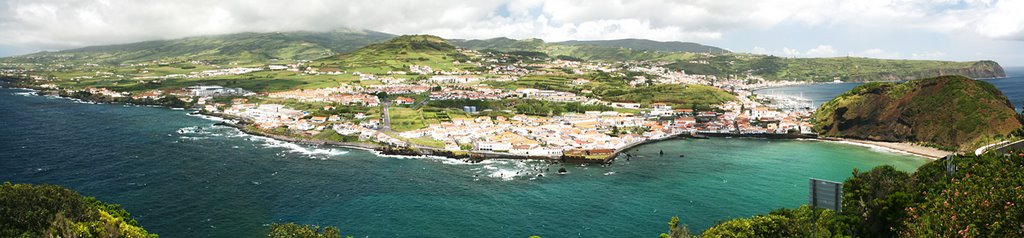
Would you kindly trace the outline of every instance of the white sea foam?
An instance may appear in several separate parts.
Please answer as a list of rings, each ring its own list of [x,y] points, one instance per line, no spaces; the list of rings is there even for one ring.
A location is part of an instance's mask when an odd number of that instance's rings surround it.
[[[520,177],[527,177],[534,180],[539,174],[544,174],[543,169],[546,164],[539,161],[517,160],[493,159],[491,160],[485,160],[482,167],[475,169],[476,173],[482,173],[487,175],[487,177],[499,179],[506,181],[510,181]]]
[[[209,120],[214,121],[221,122],[225,121],[223,118],[210,116],[196,113],[187,113],[186,115],[194,117],[198,117],[200,118]]]
[[[198,126],[190,126],[192,127],[187,127],[179,128],[177,132],[179,134],[193,134],[197,133],[200,129],[200,127]]]
[[[289,152],[301,154],[316,158],[324,159],[325,158],[315,156],[326,156],[330,157],[342,155],[350,153],[347,151],[331,148],[311,148],[291,142],[283,141],[271,138],[254,136],[253,138],[263,142],[262,146],[265,148],[279,148],[284,149]]]
[[[547,165],[547,161],[537,160],[489,159],[478,162],[440,156],[422,155],[418,156],[398,155],[386,155],[377,150],[355,147],[349,149],[362,149],[380,157],[395,159],[409,159],[424,160],[441,163],[446,165],[463,166],[470,166],[469,172],[506,181],[510,181],[517,178],[528,177],[535,180],[538,174],[543,174]],[[187,139],[217,137],[244,137],[248,140],[256,142],[258,147],[284,149],[279,153],[275,154],[280,157],[287,157],[293,154],[301,154],[310,158],[325,159],[336,156],[344,155],[350,152],[344,149],[330,148],[324,148],[309,146],[262,136],[249,134],[234,128],[228,131],[220,130],[215,126],[194,126],[179,128],[179,134],[195,136]],[[221,122],[224,118],[194,114],[188,115]]]

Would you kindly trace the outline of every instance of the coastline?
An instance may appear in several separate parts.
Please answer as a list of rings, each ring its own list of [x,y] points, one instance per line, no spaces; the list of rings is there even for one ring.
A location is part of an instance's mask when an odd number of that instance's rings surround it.
[[[303,138],[280,135],[251,130],[239,123],[235,123],[221,115],[197,111],[196,114],[208,117],[216,118],[216,125],[232,127],[244,133],[288,142],[313,145],[325,145],[364,150],[383,156],[407,156],[440,157],[455,159],[462,159],[472,162],[479,162],[485,159],[521,159],[534,160],[563,161],[562,158],[553,156],[534,156],[485,151],[450,151],[441,149],[415,145],[408,147],[393,147],[370,143],[357,142],[359,143],[331,141],[307,138]]]
[[[563,156],[531,156],[497,152],[483,151],[462,151],[456,152],[421,146],[403,147],[390,147],[369,143],[358,143],[330,141],[306,138],[301,138],[249,130],[243,125],[233,122],[228,118],[221,115],[196,111],[195,114],[215,118],[216,124],[235,128],[244,133],[282,141],[313,145],[327,145],[353,149],[360,149],[387,156],[432,156],[456,159],[464,159],[474,162],[478,162],[487,159],[520,159],[541,160],[576,163],[611,163],[622,153],[639,146],[652,143],[676,139],[683,139],[690,136],[683,134],[666,136],[666,137],[638,142],[616,149],[613,153],[603,159],[578,160],[568,159]],[[859,146],[882,149],[894,152],[914,155],[934,160],[953,153],[933,148],[908,143],[886,142],[841,138],[808,136],[804,135],[795,137],[785,135],[772,136],[734,134],[698,133],[703,136],[718,137],[757,137],[771,139],[803,139],[850,144]],[[97,103],[97,101],[59,95],[52,95],[57,97],[79,101]],[[125,103],[131,105],[153,106],[171,108],[163,105],[154,105]],[[13,87],[37,92],[43,92],[38,89],[31,88]],[[117,102],[107,102],[99,101],[99,103],[119,103]]]
[[[828,137],[821,137],[814,140],[847,144],[873,148],[878,148],[894,152],[909,154],[933,160],[939,159],[951,154],[955,152],[941,150],[934,148],[914,144],[907,142],[891,142],[875,141],[855,139]]]

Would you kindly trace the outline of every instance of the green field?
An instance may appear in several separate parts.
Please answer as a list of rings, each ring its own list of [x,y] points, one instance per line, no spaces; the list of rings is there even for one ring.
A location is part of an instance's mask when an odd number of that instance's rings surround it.
[[[424,128],[428,125],[424,121],[419,111],[408,108],[400,107],[390,107],[389,110],[391,121],[391,129],[397,131],[401,132],[414,130]]]

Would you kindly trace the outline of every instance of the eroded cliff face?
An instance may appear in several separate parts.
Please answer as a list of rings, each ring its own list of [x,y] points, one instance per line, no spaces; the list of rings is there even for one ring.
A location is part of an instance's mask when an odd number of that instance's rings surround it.
[[[885,141],[914,142],[923,142],[961,150],[969,150],[982,140],[1006,135],[1022,126],[1020,119],[1005,96],[991,84],[961,76],[944,76],[898,83],[869,83],[858,87],[822,105],[814,115],[815,130],[825,136],[852,138]]]
[[[968,67],[956,68],[940,68],[932,69],[916,72],[890,73],[883,73],[875,75],[855,76],[851,81],[864,82],[889,81],[903,81],[944,76],[950,76],[959,75],[977,79],[980,78],[995,78],[1006,77],[1005,71],[997,62],[991,61],[978,61]]]

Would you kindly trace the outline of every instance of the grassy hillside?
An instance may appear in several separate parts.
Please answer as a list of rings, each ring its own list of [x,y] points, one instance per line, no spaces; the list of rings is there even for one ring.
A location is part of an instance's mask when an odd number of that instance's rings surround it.
[[[1004,95],[989,83],[960,76],[944,76],[940,77],[909,81],[905,83],[870,83],[859,86],[822,105],[813,115],[814,129],[823,135],[887,141],[906,141],[927,143],[950,149],[967,150],[973,149],[992,139],[1007,136],[1013,131],[1021,127],[1020,119]]]
[[[831,81],[836,80],[860,82],[873,81],[887,81],[908,80],[949,75],[963,75],[975,78],[1004,77],[1003,69],[996,63],[992,61],[960,62],[917,60],[895,60],[845,57],[837,58],[801,58],[783,59],[782,64],[786,66],[779,70],[764,76],[771,78],[816,81]]]
[[[359,47],[389,39],[393,35],[369,31],[339,31],[324,32],[245,33],[223,35],[192,37],[172,40],[150,41],[136,43],[89,47],[53,52],[45,52],[15,57],[5,58],[4,62],[30,62],[49,63],[55,61],[63,61],[75,63],[115,64],[145,62],[157,60],[172,61],[202,60],[217,63],[239,63],[268,62],[272,60],[311,60],[351,51]]]
[[[722,54],[716,55],[693,57],[689,60],[682,60],[665,65],[665,67],[694,74],[708,74],[723,77],[751,74],[761,76],[769,80],[780,80],[826,82],[831,82],[837,80],[848,82],[894,81],[905,80],[951,75],[962,75],[975,78],[1005,77],[1005,73],[998,63],[991,61],[973,61],[963,62],[920,60],[897,60],[851,57],[821,58],[784,58],[772,56],[748,54]]]
[[[8,182],[0,186],[0,233],[0,237],[131,237],[136,238],[157,237],[157,235],[146,232],[130,215],[118,205],[104,203],[90,197],[83,197],[76,192],[66,188],[54,185],[12,184]]]
[[[480,39],[466,40],[456,39],[448,40],[453,44],[462,48],[480,50],[490,49],[508,52],[515,51],[539,51],[543,49],[546,43],[542,40],[538,39],[531,39],[517,40],[504,37],[497,37],[499,38],[485,39]]]
[[[593,92],[605,100],[616,102],[621,102],[640,103],[646,105],[653,103],[665,103],[677,108],[686,108],[709,109],[714,105],[719,105],[726,102],[736,100],[736,96],[716,87],[701,85],[664,85],[646,86],[631,88],[607,87],[600,87]]]
[[[729,52],[721,48],[699,44],[697,43],[673,41],[665,42],[642,39],[620,39],[616,40],[572,41],[555,42],[554,44],[567,45],[587,45],[611,48],[626,48],[634,50],[649,51],[676,52],[707,53],[725,53]]]
[[[422,65],[429,66],[436,70],[452,70],[457,69],[452,62],[458,59],[463,59],[467,57],[456,51],[456,47],[448,43],[448,41],[439,37],[427,35],[403,35],[381,43],[372,44],[349,53],[316,61],[313,65],[320,64],[329,67],[336,67],[351,71],[355,71],[375,73],[382,73],[393,70],[398,71],[408,71],[410,65]]]
[[[542,52],[552,57],[567,56],[586,60],[609,61],[645,61],[668,62],[665,67],[676,70],[683,70],[691,74],[714,75],[721,77],[732,77],[750,74],[760,76],[770,80],[780,80],[830,82],[835,80],[859,82],[907,80],[948,75],[962,75],[974,78],[1004,77],[1005,73],[998,63],[991,61],[975,61],[963,62],[920,60],[897,60],[851,57],[821,58],[784,58],[767,55],[761,55],[742,53],[731,53],[715,47],[683,42],[661,42],[646,40],[631,39],[604,41],[574,41],[546,43],[538,39],[516,40],[505,38],[494,38],[485,40],[453,40],[453,44],[464,48],[480,50],[494,50],[507,52],[518,51]],[[710,51],[715,54],[702,54]]]
[[[693,54],[688,51],[672,50],[684,48],[675,44],[691,44],[693,43],[661,42],[641,40],[597,41],[579,41],[547,43],[539,39],[516,40],[502,37],[482,40],[451,40],[453,44],[462,48],[478,50],[493,50],[505,52],[521,51],[542,52],[552,57],[563,56],[568,56],[586,60],[615,61],[632,61],[655,60],[660,61],[689,59]],[[651,45],[644,44],[651,43]]]

